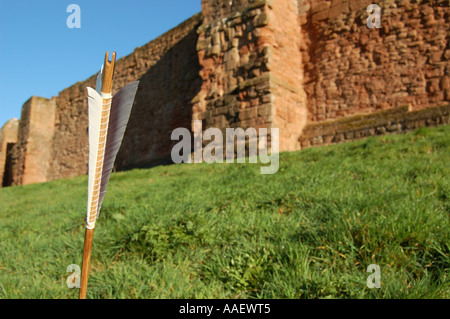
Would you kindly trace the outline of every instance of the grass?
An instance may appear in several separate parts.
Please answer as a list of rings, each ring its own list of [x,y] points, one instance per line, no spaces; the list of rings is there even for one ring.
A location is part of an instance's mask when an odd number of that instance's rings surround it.
[[[372,138],[354,142],[280,154],[280,170],[274,175],[261,175],[258,164],[189,164],[158,167],[113,174],[95,232],[88,292],[88,298],[450,298],[450,240],[449,236],[450,190],[449,168],[450,156],[450,125],[434,128],[424,128],[412,133]],[[81,265],[86,201],[87,176],[41,184],[0,189],[0,298],[77,298],[79,290],[67,288],[67,267],[72,264]],[[366,284],[369,264],[378,264],[381,270],[381,289],[369,289]]]

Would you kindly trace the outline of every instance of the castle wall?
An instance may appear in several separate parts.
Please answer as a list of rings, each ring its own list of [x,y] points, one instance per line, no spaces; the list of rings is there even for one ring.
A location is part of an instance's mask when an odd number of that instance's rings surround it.
[[[305,77],[305,87],[308,97],[308,119],[313,122],[341,118],[355,114],[370,113],[378,110],[394,108],[403,105],[411,105],[413,111],[429,107],[439,106],[446,101],[450,101],[450,51],[448,35],[450,22],[450,9],[448,1],[396,1],[392,0],[379,2],[381,9],[381,28],[369,29],[366,24],[369,15],[365,9],[374,1],[366,0],[351,1],[347,0],[318,1],[300,0],[300,21],[305,41],[302,48]]]
[[[450,95],[450,49],[448,36],[450,15],[450,8],[447,1],[384,1],[379,4],[381,8],[381,28],[369,29],[366,24],[369,15],[366,11],[367,6],[373,2],[369,0],[350,1],[346,0],[323,0],[319,1],[299,0],[299,19],[304,39],[301,50],[304,64],[303,69],[305,75],[304,87],[307,94],[308,116],[308,123],[303,134],[299,140],[301,147],[341,142],[369,136],[395,132],[403,132],[422,126],[445,124],[450,123],[448,118]],[[400,114],[402,120],[392,114]],[[417,112],[424,109],[429,111]]]
[[[318,122],[311,122],[305,128],[299,140],[302,148],[339,143],[367,137],[395,133],[401,133],[411,131],[421,127],[430,126],[446,125],[450,124],[450,105],[445,105],[440,107],[425,108],[417,111],[411,111],[411,106],[404,106],[376,111],[371,113],[359,114],[346,117]]]
[[[0,130],[0,188],[4,186],[8,186],[12,184],[12,148],[18,141],[19,119],[10,119]]]
[[[38,183],[47,181],[47,178],[52,160],[51,151],[51,144],[53,135],[55,128],[55,119],[56,101],[54,98],[50,99],[39,97],[32,97],[23,105],[18,132],[18,141],[13,150],[13,185],[24,185]]]
[[[132,54],[120,59],[116,63],[113,86],[113,94],[122,87],[136,80],[140,81],[129,123],[116,163],[116,169],[143,166],[154,162],[167,160],[172,146],[170,139],[171,131],[178,127],[190,127],[191,115],[190,101],[199,89],[200,83],[198,61],[195,50],[197,39],[196,28],[201,20],[201,15],[197,14],[180,25],[145,45],[136,49]],[[51,171],[48,180],[88,174],[88,121],[87,86],[95,87],[96,74],[83,82],[79,82],[61,92],[57,98],[56,128],[53,140]]]
[[[203,82],[201,90],[193,102],[194,119],[205,120],[204,130],[211,126],[223,129],[227,127],[257,128],[280,128],[280,151],[294,150],[298,144],[298,139],[306,122],[306,96],[303,85],[302,58],[300,51],[301,35],[297,12],[297,2],[292,0],[284,1],[261,0],[249,1],[234,1],[226,2],[214,0],[202,0],[202,7],[204,15],[203,25],[199,28],[198,55],[202,68],[201,75]]]
[[[273,126],[279,128],[280,132],[280,151],[291,151],[299,149],[299,145],[298,140],[307,122],[307,104],[306,93],[304,89],[303,58],[300,52],[301,44],[304,40],[298,20],[298,3],[294,0],[286,0],[284,1],[272,1],[272,9],[268,13],[268,30],[265,41],[270,49],[269,58],[269,70],[273,79],[272,82],[273,106],[275,116],[273,120]]]
[[[272,120],[271,116],[272,112],[270,86],[270,79],[267,73],[267,56],[268,52],[260,41],[261,31],[266,24],[254,22],[265,18],[265,1],[252,2],[240,1],[237,7],[231,7],[236,10],[232,12],[230,6],[217,11],[220,1],[204,0],[202,6],[204,13],[203,23],[198,31],[199,35],[197,46],[199,63],[201,67],[200,75],[203,81],[201,89],[193,100],[193,120],[204,120],[203,130],[213,126],[222,129],[229,127],[255,128],[270,127]]]

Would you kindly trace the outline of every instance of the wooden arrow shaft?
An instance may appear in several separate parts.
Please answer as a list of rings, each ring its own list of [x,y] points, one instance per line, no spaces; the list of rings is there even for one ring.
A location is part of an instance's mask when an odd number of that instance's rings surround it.
[[[87,287],[88,280],[89,270],[91,255],[92,245],[93,239],[94,229],[86,229],[85,232],[85,237],[83,257],[83,261],[81,275],[80,288],[79,295],[79,299],[86,299]]]
[[[116,56],[116,52],[113,52],[112,61],[109,61],[109,52],[107,52],[105,58],[103,73],[103,78],[101,92],[109,97],[103,99],[101,116],[100,129],[98,144],[98,152],[96,155],[96,163],[93,194],[91,202],[89,204],[88,222],[91,223],[95,222],[98,214],[98,204],[99,200],[104,159],[107,137],[108,128],[111,104],[112,83]],[[93,239],[94,229],[86,229],[85,234],[85,240],[83,256],[83,262],[81,276],[81,282],[79,298],[84,300],[86,297],[87,287]]]

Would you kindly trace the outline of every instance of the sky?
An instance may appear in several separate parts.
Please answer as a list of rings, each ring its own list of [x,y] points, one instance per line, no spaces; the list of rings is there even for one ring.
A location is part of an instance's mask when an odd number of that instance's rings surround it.
[[[100,71],[106,51],[116,51],[118,59],[131,53],[138,47],[147,43],[173,28],[193,15],[201,11],[201,0],[38,0],[0,0],[0,128],[11,118],[20,118],[22,105],[32,96],[50,97],[57,96],[59,92],[79,81],[83,81]],[[66,21],[75,22],[72,10],[66,11],[71,4],[79,5],[80,12],[80,28],[69,28]]]

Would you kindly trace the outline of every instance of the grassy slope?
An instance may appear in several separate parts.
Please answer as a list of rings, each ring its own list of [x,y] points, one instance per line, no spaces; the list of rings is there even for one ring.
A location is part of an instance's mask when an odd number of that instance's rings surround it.
[[[373,138],[334,146],[308,149],[298,152],[281,154],[280,171],[275,175],[260,175],[258,164],[201,164],[181,165],[118,173],[112,177],[95,233],[88,298],[378,298],[450,298],[450,240],[449,236],[450,190],[449,168],[450,156],[450,126],[422,129],[411,134]],[[81,263],[84,234],[83,221],[85,212],[87,178],[83,176],[44,184],[0,189],[0,298],[76,298],[79,290],[66,288],[67,265]],[[368,289],[366,267],[374,263],[381,267],[381,289]]]

